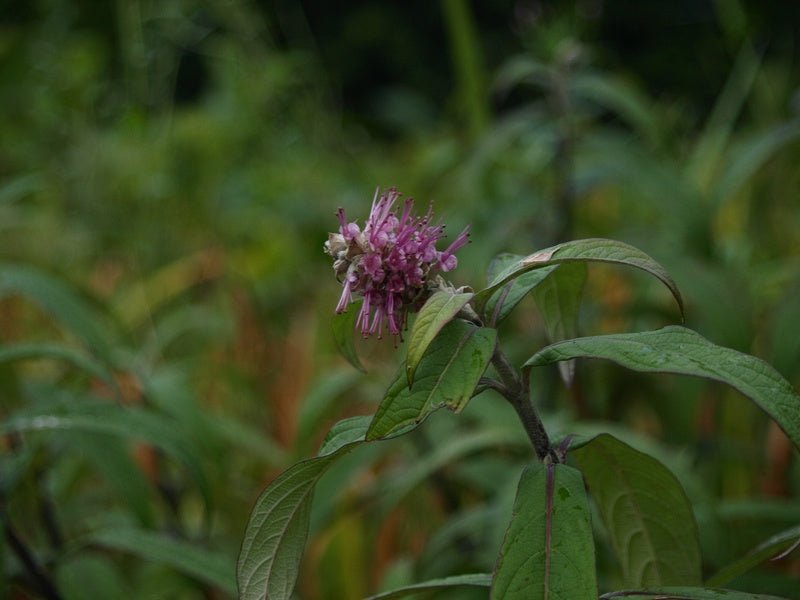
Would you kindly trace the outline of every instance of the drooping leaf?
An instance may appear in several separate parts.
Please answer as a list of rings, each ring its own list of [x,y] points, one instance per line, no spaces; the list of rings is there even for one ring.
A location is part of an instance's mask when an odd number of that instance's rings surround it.
[[[566,465],[558,464],[536,464],[526,468],[521,477],[512,515],[495,569],[490,598],[500,600],[552,600],[556,599],[591,600],[597,597],[595,557],[589,506],[580,472]]]
[[[677,326],[670,326],[654,331],[586,337],[557,343],[540,350],[524,364],[529,367],[582,357],[608,359],[635,371],[672,373],[703,377],[723,382],[733,387],[749,398],[774,419],[796,446],[800,449],[800,397],[788,382],[769,364],[755,357],[713,344],[692,330]]]
[[[331,321],[334,340],[339,351],[344,358],[354,367],[362,372],[367,372],[357,354],[354,343],[355,325],[361,305],[361,301],[350,304],[345,312],[334,316]]]
[[[699,585],[701,581],[701,560],[697,528],[691,506],[681,485],[672,473],[656,459],[631,447],[609,434],[601,434],[570,454],[576,461],[586,480],[592,497],[604,522],[621,567],[624,585],[636,588],[641,587],[676,585]]]
[[[108,357],[111,353],[111,342],[108,330],[104,325],[102,317],[95,311],[73,290],[55,277],[26,266],[0,263],[0,298],[12,295],[20,295],[34,302],[77,336],[101,357]]]
[[[480,328],[461,320],[453,320],[447,324],[429,346],[418,367],[413,386],[407,386],[405,373],[400,373],[390,385],[383,400],[376,413],[367,433],[367,440],[383,438],[421,421],[432,412],[444,406],[457,412],[462,410],[473,394],[480,378],[490,362],[496,344],[496,330]]]
[[[427,581],[422,583],[415,584],[370,596],[364,600],[386,600],[410,597],[424,592],[464,586],[481,587],[487,587],[491,586],[492,574],[467,574],[441,578]]]
[[[559,266],[554,265],[549,267],[534,270],[524,274],[504,285],[490,296],[483,307],[483,316],[489,326],[494,327],[504,320],[526,295],[544,280]],[[498,274],[504,271],[524,258],[523,256],[511,254],[500,254],[490,263],[488,278],[490,282],[494,280]]]
[[[417,367],[429,345],[445,325],[453,319],[456,315],[469,301],[473,297],[473,293],[457,293],[453,291],[438,291],[431,296],[420,310],[412,327],[408,342],[406,361],[406,371],[408,383],[412,385]]]
[[[69,399],[68,402],[49,403],[24,408],[10,415],[0,423],[0,434],[14,432],[60,430],[70,430],[103,433],[126,439],[144,441],[160,449],[183,464],[192,475],[207,505],[211,506],[211,491],[198,452],[175,420],[151,410],[139,407],[127,407],[103,402]]]
[[[770,595],[756,594],[725,589],[712,589],[696,587],[659,587],[645,590],[626,590],[607,593],[600,596],[600,600],[722,600],[786,600],[786,599]]]
[[[724,567],[706,580],[705,584],[711,587],[724,585],[762,563],[777,556],[789,549],[800,540],[800,526],[796,526],[775,534],[754,548],[744,556]]]
[[[586,263],[572,263],[562,265],[534,289],[533,293],[535,301],[541,313],[548,338],[552,342],[556,342],[577,337],[578,316],[583,289],[587,275]],[[568,386],[572,383],[575,370],[574,361],[565,361],[557,363],[562,378]]]
[[[669,288],[683,315],[683,302],[677,286],[665,269],[648,255],[634,247],[619,241],[599,238],[591,238],[563,243],[534,253],[512,264],[502,272],[483,290],[474,297],[473,303],[478,311],[482,312],[486,302],[496,291],[510,281],[530,271],[568,262],[601,262],[623,264],[644,270],[657,278]]]
[[[353,417],[339,422],[331,429],[317,457],[297,463],[285,471],[268,486],[258,499],[250,515],[237,565],[237,581],[240,600],[291,600],[308,532],[312,495],[317,482],[332,464],[364,442],[370,417]]]
[[[135,555],[145,560],[166,565],[199,581],[210,584],[231,595],[235,594],[234,567],[233,560],[226,554],[198,546],[184,540],[180,540],[160,532],[131,528],[123,528],[115,527],[92,532],[86,536],[85,540],[93,544]]]

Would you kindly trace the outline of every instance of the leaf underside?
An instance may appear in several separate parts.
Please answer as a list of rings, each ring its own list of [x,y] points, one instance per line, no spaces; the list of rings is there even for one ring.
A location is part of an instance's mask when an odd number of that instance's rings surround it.
[[[682,374],[717,380],[733,387],[749,398],[774,419],[792,441],[796,448],[800,449],[800,398],[789,382],[767,363],[755,357],[714,344],[692,330],[677,326],[670,326],[655,331],[597,336],[573,339],[548,346],[535,354],[524,364],[527,368],[581,357],[606,359],[637,371]]]

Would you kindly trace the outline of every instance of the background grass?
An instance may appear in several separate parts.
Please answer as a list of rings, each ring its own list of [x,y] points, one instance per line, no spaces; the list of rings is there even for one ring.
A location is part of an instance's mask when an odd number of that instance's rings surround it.
[[[322,247],[338,206],[363,219],[375,188],[393,185],[434,208],[454,233],[471,223],[473,243],[462,251],[454,283],[482,285],[489,258],[502,251],[528,253],[569,238],[605,236],[636,244],[668,268],[685,294],[688,324],[715,342],[763,357],[800,388],[800,145],[798,15],[782,3],[491,2],[323,3],[178,0],[114,2],[45,0],[1,6],[0,43],[0,510],[2,525],[0,594],[13,599],[40,595],[13,544],[20,541],[64,598],[234,598],[233,568],[249,510],[262,487],[290,463],[313,454],[329,426],[343,416],[373,412],[399,358],[391,343],[367,341],[359,349],[371,373],[362,377],[335,354],[328,325],[339,291]],[[360,450],[337,465],[320,483],[298,598],[356,598],[390,585],[493,568],[521,466],[530,456],[511,411],[487,392],[458,417],[438,413],[410,438]],[[677,473],[695,505],[708,575],[800,519],[798,458],[780,431],[734,392],[700,381],[632,374],[611,365],[586,363],[569,394],[560,388],[555,369],[534,382],[536,397],[555,433],[613,427],[632,444],[650,449]],[[650,329],[679,319],[666,293],[643,276],[611,268],[592,268],[581,320],[583,334]],[[797,598],[798,559],[790,557],[743,575],[732,586]],[[534,305],[525,302],[501,333],[511,355],[523,360],[546,342]],[[600,587],[612,590],[619,572],[600,531]]]

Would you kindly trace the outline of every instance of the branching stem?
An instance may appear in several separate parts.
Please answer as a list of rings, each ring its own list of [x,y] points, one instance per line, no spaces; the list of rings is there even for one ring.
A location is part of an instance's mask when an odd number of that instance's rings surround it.
[[[509,361],[498,345],[495,349],[492,359],[492,363],[501,379],[502,385],[491,386],[509,401],[515,410],[533,446],[538,458],[543,461],[550,456],[550,460],[558,461],[557,457],[552,448],[548,435],[538,414],[530,399],[530,389],[528,372],[519,373]]]

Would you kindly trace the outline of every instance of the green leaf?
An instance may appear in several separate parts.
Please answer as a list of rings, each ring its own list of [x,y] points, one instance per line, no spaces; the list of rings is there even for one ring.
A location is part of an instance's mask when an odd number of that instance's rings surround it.
[[[607,593],[600,596],[600,600],[614,600],[618,599],[631,600],[786,600],[786,599],[770,595],[756,594],[724,589],[713,589],[694,587],[660,587],[644,590],[627,590]]]
[[[758,358],[730,349],[715,345],[692,330],[677,326],[670,326],[655,331],[587,337],[557,343],[541,350],[524,363],[527,368],[580,357],[599,358],[611,360],[625,367],[638,371],[683,374],[707,378],[727,383],[749,398],[774,419],[796,446],[800,449],[800,398],[789,383],[771,366]]]
[[[84,351],[60,344],[50,343],[22,343],[4,346],[0,346],[0,363],[8,361],[35,359],[55,359],[67,362],[108,383],[113,385],[113,379],[106,367]]]
[[[560,464],[536,464],[526,468],[521,477],[511,519],[497,562],[490,597],[500,600],[531,600],[563,598],[573,600],[590,600],[597,597],[595,557],[589,506],[580,472],[568,466]]]
[[[428,591],[446,589],[462,586],[485,587],[489,587],[491,584],[492,574],[467,574],[441,578],[427,581],[422,583],[415,584],[370,596],[364,600],[388,600],[398,598],[403,598]]]
[[[35,302],[45,311],[68,328],[101,357],[108,357],[111,353],[111,344],[107,330],[103,326],[100,316],[75,292],[56,278],[29,267],[0,263],[0,298],[12,295],[21,295]]]
[[[494,327],[504,320],[526,295],[544,280],[551,273],[558,268],[557,264],[552,266],[531,271],[514,279],[497,290],[490,296],[483,307],[483,317],[490,327]],[[524,258],[523,256],[511,254],[500,254],[490,263],[489,272],[489,281],[493,281],[499,273],[504,271]]]
[[[235,594],[234,569],[233,560],[228,555],[195,545],[183,540],[176,539],[163,533],[133,528],[110,528],[92,532],[85,538],[87,542],[134,555],[146,560],[166,565],[199,581],[212,585],[231,595]]]
[[[672,473],[658,460],[631,447],[609,434],[603,434],[594,438],[586,445],[570,453],[576,461],[586,480],[591,495],[605,524],[612,544],[620,562],[624,586],[643,587],[687,584],[698,586],[701,582],[701,560],[697,528],[691,506],[681,485]]]
[[[342,356],[354,367],[360,371],[366,373],[366,371],[359,358],[355,348],[354,340],[356,320],[361,306],[361,301],[349,305],[346,312],[334,315],[331,321],[334,340],[337,347]]]
[[[339,422],[332,428],[317,457],[297,463],[284,472],[270,484],[257,500],[249,519],[237,565],[237,578],[240,600],[289,600],[292,596],[307,536],[313,491],[318,480],[336,460],[364,442],[369,417],[354,417]]]
[[[587,275],[586,263],[573,263],[562,265],[536,288],[533,293],[535,302],[541,313],[548,338],[552,342],[556,342],[577,337],[578,315],[583,290]],[[558,363],[560,373],[567,386],[571,385],[575,370],[574,361],[566,361]]]
[[[452,320],[456,315],[473,297],[473,293],[459,293],[448,291],[438,291],[429,298],[420,310],[416,318],[409,337],[406,361],[406,371],[409,387],[413,383],[416,370],[425,352],[432,341],[446,324]]]
[[[208,507],[211,507],[211,492],[197,448],[189,440],[176,420],[148,409],[137,407],[126,407],[103,402],[79,400],[70,398],[68,402],[47,403],[40,406],[28,407],[14,413],[0,423],[0,434],[29,431],[69,430],[104,433],[127,439],[146,441],[183,463],[194,479]]]
[[[473,303],[479,312],[483,312],[483,308],[488,300],[496,291],[507,283],[528,272],[553,265],[571,262],[601,262],[623,264],[641,269],[656,277],[666,285],[676,300],[683,316],[683,302],[677,286],[664,268],[641,250],[619,241],[597,238],[591,238],[563,243],[534,253],[515,262],[497,276],[487,288],[476,294]]]
[[[472,396],[480,378],[490,362],[496,343],[496,330],[480,328],[461,320],[453,320],[447,324],[429,346],[417,369],[414,385],[409,387],[404,373],[399,374],[391,384],[369,427],[366,439],[373,440],[389,436],[421,421],[431,413],[445,406],[459,413]]]
[[[706,585],[713,587],[726,584],[767,560],[772,559],[789,549],[800,540],[800,526],[796,526],[775,534],[754,548],[744,556],[719,570],[706,581]]]

